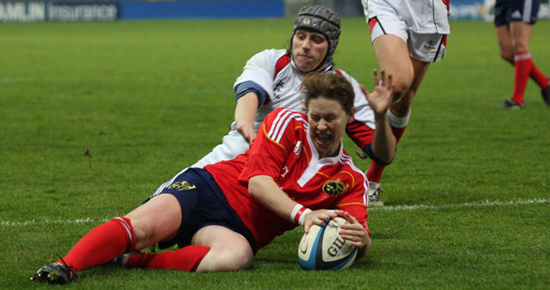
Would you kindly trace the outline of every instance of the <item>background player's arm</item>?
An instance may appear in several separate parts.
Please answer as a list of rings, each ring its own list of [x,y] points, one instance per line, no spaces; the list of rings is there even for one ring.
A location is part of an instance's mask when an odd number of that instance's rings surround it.
[[[235,113],[236,128],[245,138],[249,143],[255,138],[256,134],[254,127],[254,122],[257,111],[259,104],[259,98],[257,94],[253,92],[249,92],[243,96],[238,99],[236,104]]]

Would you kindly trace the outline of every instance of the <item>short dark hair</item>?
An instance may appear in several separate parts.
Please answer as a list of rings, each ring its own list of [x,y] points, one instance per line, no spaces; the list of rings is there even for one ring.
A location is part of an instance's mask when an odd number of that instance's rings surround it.
[[[350,82],[344,77],[336,73],[311,73],[304,78],[303,85],[303,90],[305,97],[305,102],[306,108],[308,108],[310,100],[322,97],[330,100],[334,100],[341,104],[342,107],[347,114],[351,116],[355,97],[354,90]]]

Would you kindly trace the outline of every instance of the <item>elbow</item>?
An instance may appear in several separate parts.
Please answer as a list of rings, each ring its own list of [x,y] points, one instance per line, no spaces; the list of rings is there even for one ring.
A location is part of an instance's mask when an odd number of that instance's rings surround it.
[[[376,150],[379,148],[371,148],[372,150],[370,154],[371,159],[372,159],[381,164],[387,165],[391,164],[394,158],[395,154],[395,147],[391,147],[385,148],[384,149],[386,150]]]
[[[261,176],[255,176],[251,178],[250,177],[248,184],[248,192],[252,198],[257,198],[260,193],[261,192],[262,192],[261,188],[264,183],[265,182]]]
[[[395,153],[395,147],[391,148],[385,148],[388,150],[376,150],[376,148],[373,148],[372,144],[370,144],[365,147],[364,151],[371,159],[380,164],[387,165],[391,164],[393,160]],[[384,152],[379,152],[379,151],[383,151]]]
[[[390,150],[386,152],[384,153],[386,154],[381,154],[380,161],[381,159],[381,163],[383,163],[386,165],[387,165],[391,164],[394,158],[395,154],[395,150]]]

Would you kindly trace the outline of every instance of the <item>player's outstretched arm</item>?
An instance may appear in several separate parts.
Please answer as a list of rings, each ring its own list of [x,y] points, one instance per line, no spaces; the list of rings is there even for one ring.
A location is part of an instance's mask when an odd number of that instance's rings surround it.
[[[387,114],[389,108],[392,100],[394,89],[393,78],[391,74],[386,74],[385,70],[381,70],[379,78],[378,72],[375,68],[373,72],[374,76],[374,82],[375,86],[373,92],[369,93],[364,86],[361,86],[362,91],[366,96],[369,103],[375,114],[375,118],[376,128],[375,133],[371,147],[374,155],[382,161],[389,164],[393,159],[395,151],[396,141],[390,126]]]

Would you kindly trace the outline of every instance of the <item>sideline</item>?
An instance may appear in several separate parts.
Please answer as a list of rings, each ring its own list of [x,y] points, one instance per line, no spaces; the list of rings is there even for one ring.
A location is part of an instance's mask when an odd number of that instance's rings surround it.
[[[373,207],[369,208],[369,211],[383,211],[426,210],[434,210],[450,208],[484,207],[505,206],[527,205],[536,204],[546,204],[550,203],[550,199],[544,199],[533,199],[510,201],[485,201],[477,203],[450,204],[448,205],[401,205],[395,206]],[[30,226],[44,224],[83,224],[101,222],[107,222],[111,218],[99,219],[84,218],[86,219],[56,220],[33,220],[20,222],[12,221],[1,221],[0,226]]]

